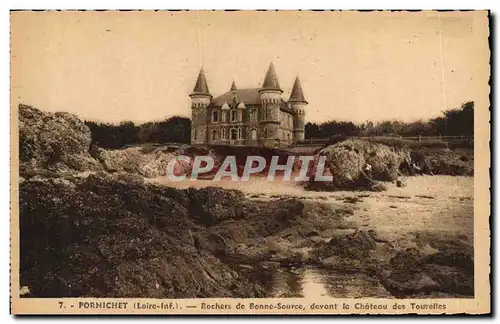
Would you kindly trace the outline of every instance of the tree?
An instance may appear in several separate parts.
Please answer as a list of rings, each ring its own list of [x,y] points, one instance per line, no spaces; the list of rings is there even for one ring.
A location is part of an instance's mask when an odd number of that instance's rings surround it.
[[[185,117],[173,116],[164,121],[149,123],[142,126],[146,129],[143,133],[148,135],[146,142],[164,143],[169,142],[190,143],[191,124],[191,120]]]
[[[173,116],[163,121],[157,122],[148,122],[141,125],[137,126],[131,121],[124,121],[117,125],[90,121],[85,122],[91,131],[93,144],[103,148],[116,149],[129,145],[152,142],[157,143],[177,142],[182,143],[190,143],[191,123],[190,119],[185,117]]]
[[[315,138],[319,138],[323,137],[321,135],[320,129],[318,124],[309,122],[305,124],[305,138],[308,139]]]
[[[463,104],[460,108],[444,111],[443,114],[445,116],[435,118],[430,121],[430,123],[437,131],[440,135],[449,136],[474,136],[474,102],[470,101]]]

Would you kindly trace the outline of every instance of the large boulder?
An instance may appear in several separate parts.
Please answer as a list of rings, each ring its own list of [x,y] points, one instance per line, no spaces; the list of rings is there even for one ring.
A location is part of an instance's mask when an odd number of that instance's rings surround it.
[[[206,187],[208,188],[196,189],[192,188],[188,189],[190,202],[189,211],[190,215],[201,224],[208,225],[213,225],[225,220],[243,218],[244,214],[242,212],[242,203],[244,195],[241,191],[233,190],[227,190],[216,187]]]
[[[363,231],[355,231],[354,233],[346,235],[334,236],[330,240],[319,252],[322,257],[326,257],[334,255],[344,258],[361,259],[368,257],[371,251],[376,248],[376,243],[371,232]]]
[[[92,150],[98,159],[104,166],[106,170],[111,172],[122,171],[133,173],[150,178],[167,175],[167,167],[172,158],[177,155],[181,155],[180,151],[176,150],[170,150],[168,146],[156,148],[150,151],[146,151],[139,146],[115,150]],[[185,175],[189,176],[192,161],[189,162],[182,160],[174,162],[174,175]]]
[[[116,160],[111,158],[109,153],[108,151],[97,146],[93,144],[90,148],[89,152],[91,156],[102,164],[105,170],[105,171],[112,172],[117,172],[124,171],[124,169]]]
[[[405,150],[391,148],[385,145],[371,142],[367,140],[354,139],[350,139],[325,147],[317,153],[316,162],[321,155],[326,157],[325,169],[327,174],[331,175],[333,179],[331,183],[323,183],[312,180],[309,184],[310,188],[321,187],[333,189],[356,189],[369,188],[375,185],[374,180],[383,181],[393,181],[397,179],[400,165],[409,159],[409,153]],[[312,165],[311,176],[316,170],[317,162]]]
[[[397,297],[411,297],[440,294],[441,296],[456,297],[466,295],[470,296],[474,294],[473,257],[473,248],[470,246],[459,250],[454,248],[444,247],[439,252],[433,252],[429,254],[421,248],[417,248],[413,247],[398,251],[390,260],[386,268],[387,272],[386,275],[381,275],[380,279],[387,290]]]
[[[447,148],[441,148],[437,149],[429,148],[420,148],[412,150],[411,155],[412,168],[408,170],[408,174],[422,174],[459,175],[473,176],[474,174],[473,150],[451,150]]]
[[[59,112],[55,113],[43,112],[30,106],[19,104],[19,144],[20,170],[22,174],[39,169],[46,169],[60,171],[73,171],[99,170],[102,168],[99,162],[92,158],[88,152],[91,142],[91,133],[89,129],[82,121],[72,114]]]

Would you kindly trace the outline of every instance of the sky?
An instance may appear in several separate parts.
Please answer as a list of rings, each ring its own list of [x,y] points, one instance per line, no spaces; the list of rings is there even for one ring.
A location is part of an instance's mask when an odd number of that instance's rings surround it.
[[[130,120],[138,123],[164,119],[173,115],[190,116],[190,98],[199,70],[203,65],[210,91],[214,97],[229,91],[232,81],[240,88],[260,87],[270,62],[274,62],[284,99],[288,99],[295,77],[299,76],[307,100],[306,121],[346,120],[355,122],[393,120],[411,121],[439,116],[443,110],[459,107],[465,101],[475,101],[476,107],[487,108],[489,69],[488,23],[486,12],[316,12],[309,11],[229,12],[212,11],[155,12],[11,12],[11,104],[25,103],[46,111],[65,111],[73,113],[84,119],[111,122]]]

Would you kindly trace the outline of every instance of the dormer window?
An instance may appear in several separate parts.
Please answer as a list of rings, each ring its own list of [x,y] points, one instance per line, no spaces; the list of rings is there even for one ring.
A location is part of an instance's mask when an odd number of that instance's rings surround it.
[[[250,112],[250,121],[253,122],[257,122],[257,109],[252,109]]]
[[[238,111],[234,110],[232,110],[231,113],[231,121],[234,122],[238,120]]]

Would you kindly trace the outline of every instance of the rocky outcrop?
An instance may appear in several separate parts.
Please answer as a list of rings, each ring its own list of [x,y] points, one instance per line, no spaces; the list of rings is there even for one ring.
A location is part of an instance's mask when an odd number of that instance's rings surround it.
[[[30,173],[41,169],[57,171],[73,171],[102,170],[101,165],[94,159],[88,153],[91,142],[91,134],[89,128],[79,119],[75,115],[60,112],[54,113],[43,112],[30,106],[19,104],[19,147],[20,169],[21,175]]]
[[[333,177],[332,182],[320,182],[312,181],[308,184],[308,188],[312,190],[358,189],[372,189],[376,191],[384,189],[374,181],[393,181],[397,179],[400,166],[404,161],[409,161],[409,153],[404,150],[396,150],[385,145],[357,139],[349,139],[326,147],[318,152],[317,156],[326,156],[326,165],[327,173]]]
[[[411,150],[411,160],[414,167],[404,171],[411,175],[419,174],[442,175],[457,175],[474,176],[474,151],[470,149],[454,149],[442,148],[438,149],[432,148],[421,148]]]
[[[216,187],[209,187],[197,190],[192,188],[188,189],[188,194],[190,203],[189,208],[189,212],[199,223],[210,226],[210,225],[214,225],[228,219],[240,219],[245,217],[243,206],[243,200],[244,196],[241,191],[233,190],[227,190]]]
[[[92,175],[85,179],[71,178],[48,178],[34,177],[25,181],[20,185],[21,285],[30,287],[32,296],[41,297],[57,296],[130,297],[229,297],[234,296],[260,297],[259,288],[243,278],[229,266],[196,243],[194,233],[203,230],[194,214],[190,213],[190,195],[185,191],[173,190],[105,175]]]
[[[83,178],[68,176],[35,176],[20,182],[21,285],[29,288],[31,297],[64,297],[68,296],[180,298],[207,297],[268,297],[268,289],[250,278],[264,268],[312,265],[335,271],[363,273],[380,282],[395,297],[453,296],[473,296],[473,246],[452,237],[440,240],[433,236],[419,235],[417,247],[403,248],[403,242],[390,242],[381,238],[374,230],[359,230],[348,221],[353,210],[287,197],[269,201],[245,198],[240,191],[211,188],[182,190],[145,183],[141,176],[117,173],[113,175],[99,173]],[[421,244],[433,243],[432,248],[421,248]]]
[[[144,183],[140,177],[120,174],[112,175],[100,173],[85,178],[67,177],[32,177],[20,183],[21,285],[29,287],[32,297],[74,297],[78,296],[111,297],[188,298],[199,297],[263,297],[262,287],[249,281],[233,268],[235,260],[251,263],[246,249],[241,249],[241,243],[260,239],[282,230],[301,217],[304,206],[299,200],[282,199],[274,203],[246,201],[241,192],[213,188],[180,190]]]
[[[346,272],[365,273],[376,279],[392,295],[399,298],[452,297],[474,296],[473,246],[457,238],[450,237],[446,240],[441,240],[429,237],[434,246],[430,248],[426,244],[403,248],[405,242],[390,242],[380,239],[374,230],[365,231],[357,230],[351,233],[337,235],[318,247],[315,253],[320,264],[325,268]]]
[[[398,297],[417,297],[426,295],[434,295],[445,294],[445,296],[472,296],[474,292],[472,246],[459,251],[445,247],[441,251],[429,255],[415,248],[411,248],[399,252],[391,259],[385,275],[381,276],[381,281],[386,289],[394,295]]]

